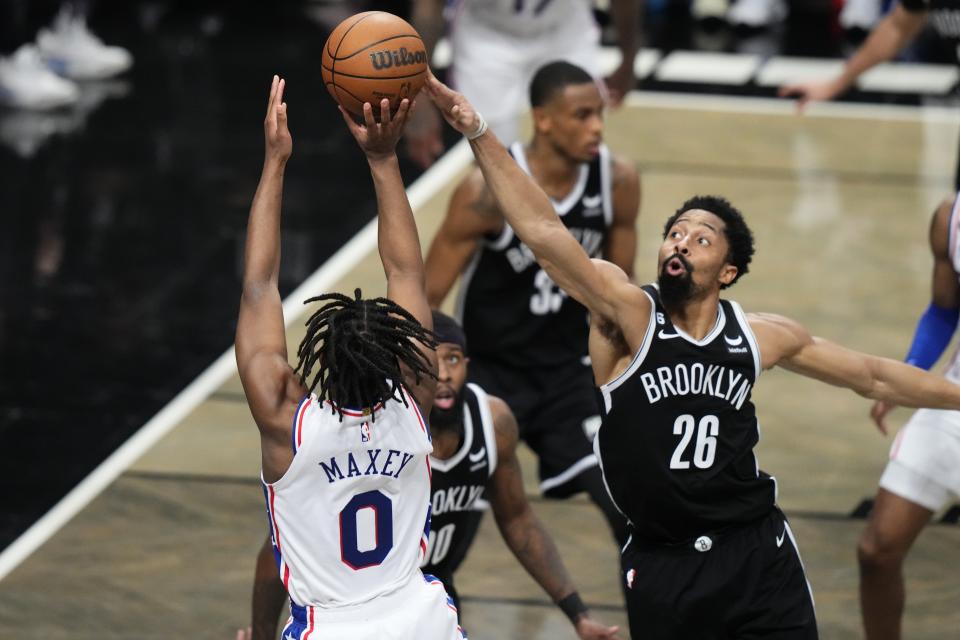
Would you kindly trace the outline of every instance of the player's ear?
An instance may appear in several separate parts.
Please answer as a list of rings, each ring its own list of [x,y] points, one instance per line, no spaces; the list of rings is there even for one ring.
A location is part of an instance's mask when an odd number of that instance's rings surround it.
[[[541,106],[541,107],[532,107],[532,115],[534,131],[541,134],[549,132],[552,125],[547,109]]]
[[[728,263],[721,268],[718,279],[721,285],[728,286],[731,284],[738,274],[738,267]]]

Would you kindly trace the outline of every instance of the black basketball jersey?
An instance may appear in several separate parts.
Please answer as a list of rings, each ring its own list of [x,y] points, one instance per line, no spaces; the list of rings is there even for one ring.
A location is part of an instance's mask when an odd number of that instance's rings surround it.
[[[960,12],[960,0],[901,0],[901,4],[906,11],[913,12],[926,12],[928,16],[928,22],[941,40],[938,49],[949,55],[955,62],[960,61]]]
[[[682,542],[728,526],[753,521],[767,514],[776,502],[776,480],[760,471],[752,448],[759,442],[759,426],[751,399],[752,389],[760,373],[760,357],[755,337],[739,304],[721,299],[715,328],[699,342],[672,324],[654,285],[642,288],[655,304],[641,348],[625,372],[600,388],[605,416],[594,443],[606,483],[614,502],[630,521],[634,535],[651,542]]]
[[[428,545],[421,566],[423,572],[440,576],[450,576],[463,560],[473,539],[480,522],[477,501],[496,467],[497,459],[496,437],[487,394],[477,385],[469,383],[465,387],[464,436],[460,447],[454,455],[446,460],[430,459],[432,473],[431,486],[431,521]]]
[[[510,225],[505,222],[500,236],[486,240],[475,254],[464,274],[457,303],[457,315],[464,329],[472,357],[492,359],[513,367],[546,367],[578,361],[587,353],[588,322],[586,309],[563,292],[536,262],[532,251],[518,239]],[[610,153],[602,145],[598,157],[591,162],[582,164],[577,181],[568,196],[559,202],[553,202],[557,214],[591,257],[601,257],[613,215]],[[520,167],[530,173],[522,145],[516,142],[510,150]]]

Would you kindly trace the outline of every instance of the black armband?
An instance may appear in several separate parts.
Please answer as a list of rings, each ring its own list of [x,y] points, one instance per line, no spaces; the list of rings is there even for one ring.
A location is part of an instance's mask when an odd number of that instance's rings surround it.
[[[581,599],[578,593],[575,591],[557,602],[557,606],[561,609],[571,622],[575,624],[580,616],[586,614],[588,610],[586,606]]]

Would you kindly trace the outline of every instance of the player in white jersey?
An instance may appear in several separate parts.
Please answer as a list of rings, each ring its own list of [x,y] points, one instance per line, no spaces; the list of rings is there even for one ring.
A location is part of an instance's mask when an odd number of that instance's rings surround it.
[[[868,640],[900,638],[905,595],[902,570],[904,560],[913,543],[933,514],[960,497],[960,412],[920,408],[898,433],[891,447],[890,459],[882,476],[868,525],[861,537],[858,548],[861,580],[860,589],[864,627]],[[934,214],[929,236],[934,262],[932,281],[932,301],[920,319],[906,362],[929,370],[942,355],[955,332],[960,314],[960,232],[960,199],[943,201]],[[877,401],[870,412],[882,432],[887,433],[885,417],[895,405]],[[960,384],[960,353],[955,352],[946,372],[947,379]]]
[[[431,313],[427,302],[419,240],[394,151],[410,107],[405,99],[393,119],[386,100],[380,105],[381,125],[375,122],[370,104],[364,105],[364,125],[358,125],[343,111],[344,119],[368,160],[378,200],[378,246],[387,281],[387,297],[374,299],[328,294],[307,300],[325,303],[309,319],[296,371],[288,363],[281,301],[277,285],[280,254],[280,222],[283,174],[292,146],[283,99],[284,81],[274,76],[265,124],[266,151],[263,172],[249,215],[242,294],[236,338],[236,359],[247,400],[261,435],[262,479],[278,567],[291,601],[291,617],[283,633],[284,638],[422,638],[445,640],[463,637],[455,611],[439,581],[426,581],[419,569],[429,520],[429,454],[433,449],[423,416],[432,407],[437,367]]]
[[[560,60],[570,62],[586,70],[595,78],[601,78],[600,51],[600,30],[595,21],[590,0],[455,0],[449,8],[449,37],[452,48],[451,82],[484,114],[490,126],[507,146],[518,139],[518,117],[528,107],[527,90],[536,71],[546,63]],[[637,51],[637,32],[642,1],[637,0],[611,0],[610,5],[617,32],[617,43],[621,54],[619,66],[605,79],[612,104],[617,105],[634,84],[633,64]],[[440,139],[440,118],[427,100],[420,100],[407,135],[408,150],[414,160],[426,167],[443,149]],[[414,0],[413,21],[430,53],[443,31],[443,0]]]

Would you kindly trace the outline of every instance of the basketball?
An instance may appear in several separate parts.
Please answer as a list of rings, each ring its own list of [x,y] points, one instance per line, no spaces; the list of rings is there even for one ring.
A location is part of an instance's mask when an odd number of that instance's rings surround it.
[[[395,112],[403,98],[413,99],[425,82],[428,67],[425,46],[418,33],[409,23],[390,13],[379,11],[371,11],[356,14],[342,21],[333,31],[327,40],[322,55],[322,75],[326,88],[337,103],[355,115],[362,115],[363,102],[371,102],[375,117],[379,117],[379,103],[384,97],[390,100],[391,112]]]

